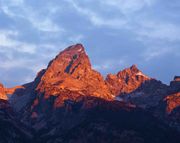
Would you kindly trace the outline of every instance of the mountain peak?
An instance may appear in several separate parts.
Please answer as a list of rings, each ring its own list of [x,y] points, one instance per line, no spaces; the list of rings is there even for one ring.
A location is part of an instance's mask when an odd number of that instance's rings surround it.
[[[57,58],[60,57],[65,56],[66,58],[75,59],[73,60],[77,59],[80,55],[86,55],[85,49],[82,44],[74,44],[76,45],[72,45],[68,47],[59,53],[55,59],[59,59]]]
[[[143,75],[145,75],[138,69],[137,65],[134,64],[130,67],[126,68],[123,70],[118,72],[117,75],[119,77],[123,78],[127,78],[127,76],[130,77],[138,75],[140,72],[142,76]]]
[[[101,74],[91,68],[91,64],[88,56],[86,53],[84,48],[82,44],[77,44],[69,47],[65,49],[56,56],[49,64],[46,70],[44,71],[40,81],[36,89],[40,94],[44,93],[46,99],[50,97],[51,96],[56,96],[56,97],[65,93],[65,91],[71,92],[72,96],[68,98],[76,98],[76,96],[84,96],[89,95],[109,99],[113,98],[108,88],[105,83],[103,78]]]
[[[129,93],[141,86],[146,80],[150,80],[152,78],[150,78],[144,74],[138,69],[136,65],[132,65],[132,66],[121,71],[120,71],[115,75],[109,74],[106,79],[106,81],[110,87],[111,91],[114,95],[118,95],[124,93]]]
[[[71,55],[76,54],[86,54],[84,46],[81,44],[75,44],[73,45],[72,45],[66,48],[62,51],[61,50],[60,55],[63,54],[68,54],[70,55],[73,54]]]
[[[88,56],[86,53],[84,48],[82,44],[78,44],[70,46],[58,54],[55,59],[52,60],[49,64],[45,74],[47,75],[48,73],[50,79],[51,78],[56,78],[56,77],[64,75],[67,76],[67,74],[74,75],[75,75],[76,71],[79,70],[80,70],[82,74],[89,69],[90,71],[91,67],[91,64]]]
[[[140,71],[137,66],[138,65],[133,64],[129,69],[134,72],[139,72]]]
[[[76,52],[85,52],[85,49],[83,45],[79,43],[78,44],[72,45],[65,49],[63,52],[67,51]]]

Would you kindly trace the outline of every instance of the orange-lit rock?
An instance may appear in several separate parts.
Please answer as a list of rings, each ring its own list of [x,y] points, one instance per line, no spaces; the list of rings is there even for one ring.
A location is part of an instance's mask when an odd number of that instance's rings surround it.
[[[173,94],[166,97],[165,100],[167,102],[167,106],[166,109],[167,113],[171,113],[175,108],[180,107],[180,92]]]
[[[14,94],[17,90],[24,89],[26,88],[22,86],[21,86],[17,86],[10,88],[6,88],[5,92],[7,92],[5,93],[11,95]],[[21,95],[21,93],[18,94]]]
[[[8,98],[6,94],[6,90],[2,84],[0,84],[0,99],[5,100],[9,99]]]
[[[136,66],[137,65],[134,65],[129,68],[127,68],[117,73],[116,75],[110,74],[107,75],[106,81],[110,88],[112,94],[117,95],[119,95],[123,93],[129,93],[137,89],[140,85],[146,81],[150,80],[152,79],[142,73]]]
[[[71,46],[66,49],[58,54],[55,59],[52,60],[49,64],[36,88],[36,89],[38,96],[42,96],[42,94],[45,100],[50,98],[52,96],[56,97],[54,104],[55,107],[61,106],[64,102],[65,99],[72,99],[74,100],[80,96],[90,96],[99,97],[108,100],[113,100],[113,95],[112,95],[101,74],[98,72],[92,69],[90,61],[85,51],[83,46],[81,44],[77,44],[72,46]]]

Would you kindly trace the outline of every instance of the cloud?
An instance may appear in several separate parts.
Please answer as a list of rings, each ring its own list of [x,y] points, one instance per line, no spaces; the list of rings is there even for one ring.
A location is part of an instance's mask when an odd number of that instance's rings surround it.
[[[69,38],[69,42],[70,41],[74,43],[81,43],[81,41],[86,37],[84,35],[80,34],[78,35],[74,35]]]
[[[153,4],[155,0],[105,0],[100,3],[107,5],[105,6],[112,6],[118,9],[124,14],[128,14],[136,12],[141,10],[145,7],[148,6],[152,6],[152,4]]]
[[[63,32],[64,30],[65,29],[61,28],[51,20],[48,18],[43,18],[39,19],[39,18],[32,15],[26,19],[37,29],[37,30],[45,32]],[[27,12],[30,13],[32,12]]]
[[[178,41],[180,41],[180,29],[179,25],[176,25],[172,23],[156,21],[143,21],[139,24],[141,25],[141,29],[139,29],[137,30],[137,34],[141,37],[153,39],[158,40],[163,40],[171,42]]]
[[[115,27],[115,29],[118,28],[118,29],[123,27],[126,23],[127,22],[123,19],[116,18],[112,19],[111,17],[111,19],[105,18],[98,13],[90,9],[89,9],[86,7],[78,5],[78,3],[77,3],[73,0],[68,0],[68,1],[78,13],[85,16],[93,25],[101,27],[102,26],[106,26],[114,29]]]
[[[1,8],[1,11],[10,17],[14,19],[18,18],[27,20],[28,21],[32,24],[33,27],[40,31],[45,32],[63,32],[64,30],[63,28],[58,25],[51,19],[50,15],[48,16],[41,15],[41,13],[38,13],[38,10],[33,9],[29,6],[22,0],[16,0],[12,3],[3,1]],[[51,13],[47,11],[47,14]],[[54,9],[52,9],[53,11],[51,12],[54,12]]]
[[[98,71],[103,72],[101,73],[106,74],[108,73],[103,71],[111,71],[112,69],[115,70],[119,71],[126,63],[127,65],[127,61],[125,61],[125,59],[112,60],[110,59],[105,61],[104,61],[101,63],[93,65],[93,68]]]
[[[6,55],[7,58],[3,60],[0,61],[0,67],[6,69],[11,69],[17,67],[21,67],[21,68],[25,67],[28,68],[34,71],[35,72],[39,71],[41,68],[39,67],[45,67],[45,64],[48,64],[42,61],[44,60],[49,60],[55,56],[59,51],[59,50],[64,48],[66,46],[64,43],[57,49],[55,45],[49,44],[34,44],[21,41],[15,39],[15,38],[18,34],[18,32],[17,31],[5,30],[0,30],[0,53]],[[29,66],[27,67],[27,65],[31,65]],[[18,55],[20,56],[15,56]],[[40,62],[35,62],[38,61]]]
[[[0,49],[1,47],[0,51],[11,50],[11,49],[16,50],[20,52],[23,52],[31,54],[35,53],[36,49],[36,46],[35,45],[23,42],[13,39],[13,37],[18,35],[18,32],[16,31],[6,30],[8,31],[2,30],[0,30]]]
[[[146,61],[154,60],[160,58],[165,55],[168,54],[173,51],[170,47],[162,47],[164,48],[156,47],[151,48],[153,47],[148,48],[145,52],[144,54],[143,52],[143,57],[145,60]]]
[[[7,2],[12,6],[16,6],[24,3],[24,0],[1,0],[2,3]]]

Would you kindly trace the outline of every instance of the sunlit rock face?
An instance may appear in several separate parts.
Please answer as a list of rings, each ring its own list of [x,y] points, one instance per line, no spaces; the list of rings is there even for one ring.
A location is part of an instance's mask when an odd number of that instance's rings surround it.
[[[168,95],[165,99],[166,103],[167,101],[167,105],[166,109],[167,113],[170,113],[177,108],[180,107],[180,92],[178,92],[171,95]]]
[[[169,89],[169,87],[161,82],[155,79],[151,78],[147,76],[141,71],[138,69],[136,65],[134,65],[129,68],[127,68],[119,72],[115,75],[109,74],[106,79],[106,81],[110,88],[112,94],[116,95],[116,99],[120,101],[128,102],[137,106],[145,109],[147,108],[151,108],[159,105],[159,102],[163,101],[166,96],[167,96]]]
[[[0,82],[0,99],[3,100],[7,100],[8,98],[6,95],[6,90],[2,84]]]
[[[77,44],[67,48],[63,51],[58,54],[55,59],[52,60],[49,64],[42,77],[36,88],[37,96],[32,107],[32,109],[36,106],[38,106],[41,101],[39,100],[41,100],[45,101],[47,99],[53,98],[53,104],[54,108],[61,107],[64,103],[64,101],[68,99],[75,100],[81,96],[90,96],[99,97],[108,100],[113,100],[113,96],[112,95],[101,74],[98,72],[92,69],[90,61],[85,51],[83,46],[81,44]],[[42,96],[43,98],[40,99]]]
[[[175,76],[173,81],[170,82],[169,90],[167,95],[165,99],[163,100],[165,101],[167,106],[166,105],[166,110],[169,115],[173,110],[174,110],[179,107],[180,107],[180,76]]]
[[[129,68],[127,68],[117,73],[116,75],[110,74],[107,75],[106,82],[109,86],[112,94],[116,95],[117,96],[121,94],[127,93],[126,94],[130,93],[138,88],[146,81],[151,80],[151,78],[150,78],[144,74],[138,69],[136,65],[134,65]]]
[[[178,129],[180,132],[180,80],[179,76],[176,76],[173,81],[171,81],[169,88],[169,89],[168,93],[164,99],[165,109],[165,113],[167,118],[169,122],[169,125],[173,127]]]

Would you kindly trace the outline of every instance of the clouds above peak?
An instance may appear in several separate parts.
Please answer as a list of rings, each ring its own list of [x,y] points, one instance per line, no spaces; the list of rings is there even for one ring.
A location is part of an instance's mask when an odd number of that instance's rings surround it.
[[[144,37],[151,38],[161,40],[165,40],[170,42],[179,41],[180,39],[180,26],[172,23],[164,23],[152,21],[144,21],[142,24],[142,30],[140,30],[138,34],[142,35],[140,36],[146,36]]]
[[[6,1],[7,2],[2,2],[1,11],[8,16],[13,19],[23,20],[29,22],[34,29],[45,32],[57,32],[62,31],[64,30],[51,19],[51,10],[50,8],[47,12],[48,15],[42,14],[42,10],[43,12],[44,10],[34,8],[25,3],[25,1],[21,0],[16,0],[12,2],[13,3]]]
[[[157,0],[111,0],[113,1],[107,0],[103,0],[105,1],[100,2],[108,6],[113,6],[115,8],[119,9],[122,13],[126,15],[129,14],[140,11],[141,10],[148,7],[152,6],[155,2]]]
[[[102,14],[97,11],[95,11],[91,8],[85,6],[75,2],[74,0],[68,0],[69,4],[71,4],[76,11],[81,15],[82,15],[88,20],[95,26],[101,27],[102,26],[107,26],[112,28],[116,28],[122,26],[126,24],[126,21],[122,19],[118,19],[114,18],[109,19]]]
[[[36,74],[41,68],[45,68],[49,61],[64,48],[75,43],[83,43],[92,61],[93,67],[101,71],[104,75],[110,72],[114,73],[133,64],[137,64],[142,70],[150,76],[163,80],[167,83],[175,74],[179,74],[177,69],[180,68],[178,61],[180,60],[180,37],[180,4],[178,0],[171,1],[167,0],[85,0],[81,1],[73,0],[55,0],[51,1],[45,0],[0,0],[0,70],[0,81],[4,83],[8,86],[11,86],[33,80]],[[14,75],[18,73],[17,78]]]
[[[17,31],[5,30],[0,30],[0,47],[1,47],[0,51],[9,51],[14,50],[20,52],[29,53],[31,54],[35,52],[36,46],[32,44],[26,43],[21,41],[15,40],[15,37],[18,36],[18,32]]]

